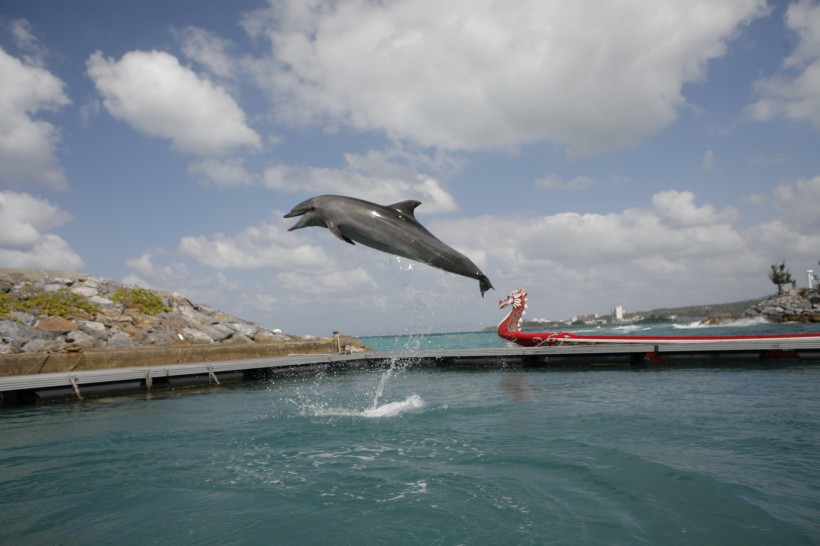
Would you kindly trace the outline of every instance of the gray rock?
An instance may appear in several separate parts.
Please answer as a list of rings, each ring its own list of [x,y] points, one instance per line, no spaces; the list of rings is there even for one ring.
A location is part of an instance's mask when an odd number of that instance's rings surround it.
[[[0,320],[0,350],[4,354],[24,350],[32,352],[72,350],[78,348],[101,347],[124,348],[142,345],[171,346],[187,343],[266,343],[289,340],[290,337],[202,304],[192,302],[182,295],[152,290],[173,310],[153,316],[144,315],[133,309],[127,309],[110,299],[114,291],[127,287],[121,283],[77,273],[34,270],[14,270],[0,268],[0,293],[7,293],[15,298],[26,299],[47,291],[67,289],[98,307],[96,317],[92,318],[86,313],[76,313],[71,322],[55,316],[35,315],[16,311],[9,313],[9,320]],[[34,329],[37,323],[41,329]]]
[[[47,346],[49,345],[49,342],[43,339],[33,339],[29,341],[22,346],[22,351],[31,353],[45,351]]]
[[[289,339],[289,337],[282,334],[278,334],[268,330],[261,330],[255,335],[254,340],[257,342],[267,342],[284,341]],[[317,339],[311,336],[310,339]]]
[[[87,298],[91,298],[95,296],[98,296],[98,292],[96,288],[87,286],[75,286],[70,289],[70,292]]]
[[[194,343],[213,343],[214,340],[209,336],[201,331],[190,328],[184,328],[181,333],[186,341]]]
[[[252,324],[239,322],[231,322],[226,325],[237,333],[252,339],[259,330],[259,327]]]
[[[204,325],[208,325],[212,323],[212,319],[209,315],[199,312],[188,306],[184,307],[180,307],[179,310],[183,318],[190,327],[196,329]]]
[[[45,332],[39,331],[25,324],[12,320],[0,320],[0,338],[5,339],[21,339],[38,338],[45,339],[48,337]]]
[[[98,295],[89,298],[88,297],[89,301],[95,305],[103,307],[114,307],[114,302],[107,298]]]
[[[107,330],[106,326],[102,322],[92,321],[80,321],[79,325],[79,329],[88,334],[99,339],[107,336]]]
[[[136,346],[132,339],[127,333],[122,331],[118,331],[110,336],[106,342],[106,346],[110,348],[128,348]]]
[[[65,341],[68,343],[84,349],[88,349],[92,348],[98,344],[97,339],[81,330],[73,330],[65,335]]]
[[[232,344],[254,343],[254,340],[249,337],[242,334],[237,333],[232,336],[223,343]]]
[[[37,321],[37,317],[29,313],[18,311],[13,311],[8,314],[9,318],[18,322],[24,324],[31,326]]]
[[[209,326],[204,326],[200,329],[215,341],[218,342],[224,341],[234,335],[234,331],[226,325],[220,324],[213,324]]]
[[[139,344],[145,345],[162,346],[169,346],[180,343],[179,337],[174,333],[166,331],[160,332],[147,332],[138,339]]]

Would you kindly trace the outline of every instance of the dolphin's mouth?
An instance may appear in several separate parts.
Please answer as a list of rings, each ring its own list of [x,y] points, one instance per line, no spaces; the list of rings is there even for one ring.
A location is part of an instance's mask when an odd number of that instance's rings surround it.
[[[309,207],[305,208],[295,208],[288,213],[283,216],[285,218],[290,218],[303,215],[308,212],[314,209],[314,207]]]

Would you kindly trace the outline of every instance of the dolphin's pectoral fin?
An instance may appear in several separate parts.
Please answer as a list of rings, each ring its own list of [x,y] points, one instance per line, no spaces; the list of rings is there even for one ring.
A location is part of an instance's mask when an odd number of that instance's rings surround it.
[[[416,200],[405,200],[407,201],[397,202],[387,207],[398,211],[409,216],[414,218],[414,209],[420,205],[421,205],[421,202]]]
[[[356,245],[353,241],[344,235],[339,228],[335,224],[328,222],[327,225],[328,229],[338,238],[352,245]]]

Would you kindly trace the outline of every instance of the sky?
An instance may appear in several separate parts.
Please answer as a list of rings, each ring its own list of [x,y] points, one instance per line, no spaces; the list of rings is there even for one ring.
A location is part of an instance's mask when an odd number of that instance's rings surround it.
[[[514,289],[529,290],[529,318],[562,319],[623,306],[626,311],[735,301],[765,296],[777,290],[766,276],[772,264],[785,262],[799,286],[807,286],[807,269],[820,270],[820,7],[816,1],[711,0],[527,1],[461,0],[269,0],[121,0],[4,0],[0,6],[0,266],[74,271],[186,295],[189,299],[291,334],[327,336],[335,329],[354,336],[472,330],[495,325],[505,316],[496,303]],[[321,194],[346,195],[384,204],[417,199],[416,218],[441,240],[472,258],[496,287],[481,298],[477,281],[339,240],[323,227],[286,231],[296,220],[282,217],[304,199]]]

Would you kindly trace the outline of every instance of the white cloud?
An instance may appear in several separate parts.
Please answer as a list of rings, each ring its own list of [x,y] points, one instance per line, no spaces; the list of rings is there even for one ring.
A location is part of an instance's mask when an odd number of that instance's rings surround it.
[[[308,194],[338,194],[356,197],[383,204],[415,199],[423,202],[423,213],[443,212],[456,210],[457,206],[451,194],[445,190],[437,180],[419,171],[412,165],[403,162],[407,159],[398,157],[395,151],[385,152],[371,151],[363,155],[345,154],[346,167],[341,169],[304,166],[278,165],[265,170],[263,177],[265,186],[282,192]]]
[[[470,256],[486,253],[489,268],[485,269],[499,291],[525,286],[559,308],[579,310],[577,301],[603,301],[595,310],[604,310],[621,301],[632,305],[654,305],[660,301],[669,303],[732,301],[734,290],[740,300],[762,283],[769,258],[764,249],[749,244],[745,235],[734,224],[740,217],[731,207],[717,212],[712,205],[695,205],[693,193],[666,190],[654,196],[651,207],[629,209],[608,214],[582,214],[569,212],[546,216],[489,216],[453,221],[438,221],[431,226],[433,233]]]
[[[491,0],[459,0],[443,3],[433,0],[308,2],[292,0],[272,3],[266,10],[249,13],[244,26],[253,37],[266,36],[272,44],[272,57],[254,62],[257,80],[268,89],[282,119],[297,124],[346,125],[362,131],[380,131],[395,139],[448,149],[509,149],[526,143],[550,141],[580,154],[629,147],[673,122],[685,101],[681,89],[685,83],[704,79],[708,62],[725,54],[726,43],[741,26],[766,13],[765,0],[617,2],[495,2]]]
[[[204,182],[217,186],[228,187],[244,186],[254,184],[258,179],[258,175],[250,172],[246,169],[243,158],[231,158],[226,160],[207,159],[200,162],[190,164],[188,168],[189,173],[200,176]]]
[[[573,191],[591,188],[601,185],[595,179],[585,176],[577,176],[571,179],[565,179],[556,174],[550,174],[535,181],[535,185],[548,190],[556,189],[568,191]]]
[[[58,129],[52,124],[34,117],[38,112],[56,110],[70,102],[64,91],[64,83],[39,65],[21,61],[0,48],[0,72],[3,76],[3,82],[0,86],[0,181],[12,188],[22,188],[41,187],[56,190],[68,189],[68,182],[55,154],[60,137]]]
[[[199,76],[189,68],[180,65],[176,57],[162,51],[130,51],[118,61],[104,57],[100,51],[92,54],[86,62],[87,71],[103,98],[103,105],[111,115],[126,122],[143,133],[169,139],[175,149],[205,156],[225,154],[237,148],[259,149],[261,140],[255,131],[247,126],[244,112],[224,89]]]
[[[820,176],[816,176],[810,179],[799,179],[792,183],[781,183],[773,189],[774,203],[782,209],[782,218],[799,231],[805,233],[814,233],[820,235],[820,184]],[[820,255],[820,244],[815,251]]]
[[[726,224],[735,222],[739,216],[736,210],[732,208],[728,208],[718,213],[711,205],[696,206],[694,202],[695,195],[687,191],[681,192],[673,190],[656,193],[652,200],[656,213],[661,221],[680,227],[699,226],[706,226],[718,224]]]
[[[189,26],[177,32],[182,47],[182,51],[185,56],[201,65],[214,75],[224,78],[230,78],[235,75],[237,64],[229,53],[230,42],[204,29]]]
[[[710,171],[714,169],[715,162],[715,158],[713,150],[707,150],[704,154],[701,165],[701,168],[706,171]]]
[[[32,25],[27,19],[14,19],[9,22],[9,29],[12,36],[17,47],[22,51],[25,64],[42,67],[46,56],[48,52],[34,32]]]
[[[327,269],[332,262],[321,247],[304,243],[300,236],[287,232],[283,225],[263,224],[249,227],[234,235],[216,234],[211,237],[201,236],[185,236],[180,242],[178,250],[180,255],[191,258],[204,265],[216,268],[293,270],[318,269]]]
[[[350,270],[334,270],[311,274],[300,273],[289,271],[279,273],[276,277],[277,283],[282,289],[301,294],[360,293],[364,291],[369,292],[376,290],[378,286],[376,282],[368,272],[360,267]]]
[[[820,5],[806,0],[801,0],[790,5],[786,13],[785,20],[786,26],[798,35],[798,44],[794,51],[784,61],[782,73],[768,78],[763,78],[754,83],[755,92],[761,98],[747,107],[747,112],[753,120],[765,121],[780,117],[795,121],[809,121],[816,130],[820,130]]]
[[[52,233],[44,233],[48,230],[62,226],[72,218],[69,214],[48,202],[25,193],[2,191],[0,195],[0,263],[5,267],[57,269],[68,270],[77,270],[85,267],[84,261],[73,251],[65,240]]]

